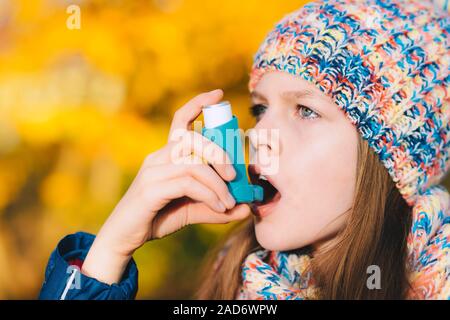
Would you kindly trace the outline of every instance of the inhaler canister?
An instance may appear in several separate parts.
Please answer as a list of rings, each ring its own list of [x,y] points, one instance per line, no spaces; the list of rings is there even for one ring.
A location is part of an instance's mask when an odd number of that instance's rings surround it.
[[[237,119],[232,113],[231,105],[228,101],[224,101],[217,104],[210,105],[203,107],[204,125],[202,131],[202,135],[214,142],[224,149],[229,156],[237,175],[233,181],[226,181],[229,191],[235,199],[237,203],[246,203],[263,200],[263,188],[258,185],[253,185],[249,183],[246,168],[244,161],[244,152],[242,144],[242,138]]]

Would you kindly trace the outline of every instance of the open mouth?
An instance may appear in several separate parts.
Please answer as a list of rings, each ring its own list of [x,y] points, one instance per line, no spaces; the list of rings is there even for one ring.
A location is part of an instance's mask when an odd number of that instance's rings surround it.
[[[259,173],[256,167],[251,164],[248,169],[249,176],[252,184],[258,185],[262,187],[264,191],[264,197],[263,201],[259,202],[254,202],[251,207],[252,207],[253,213],[263,216],[263,213],[268,213],[267,208],[279,201],[281,197],[281,194],[273,184],[270,178]]]

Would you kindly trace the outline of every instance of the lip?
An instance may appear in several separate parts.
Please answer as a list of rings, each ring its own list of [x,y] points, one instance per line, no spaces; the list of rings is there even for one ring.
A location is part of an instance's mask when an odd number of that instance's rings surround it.
[[[281,196],[280,192],[277,192],[277,193],[274,197],[270,202],[266,204],[262,204],[252,203],[250,207],[253,214],[261,218],[265,217],[274,212],[274,208],[276,207],[278,203],[281,198]]]
[[[270,184],[274,186],[278,191],[279,189],[277,185],[273,180],[270,175],[267,175],[262,172],[259,166],[253,164],[248,166],[248,170],[250,178],[253,184],[256,182],[253,180],[252,179],[254,176],[261,175],[261,174],[265,176]]]
[[[281,194],[277,186],[271,177],[265,175],[269,183],[275,187],[279,191],[275,195],[270,201],[269,203],[263,204],[256,202],[251,203],[250,207],[253,214],[258,217],[262,218],[267,216],[273,212],[276,206],[281,198]],[[260,169],[257,165],[249,165],[248,169],[250,178],[253,184],[256,184],[256,180],[255,177],[261,174],[263,174]]]

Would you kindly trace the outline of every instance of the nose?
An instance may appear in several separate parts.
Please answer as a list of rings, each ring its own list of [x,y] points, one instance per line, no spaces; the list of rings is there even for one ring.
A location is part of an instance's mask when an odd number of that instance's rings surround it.
[[[278,156],[280,153],[280,128],[275,126],[271,124],[266,119],[261,119],[254,128],[250,129],[249,137],[250,143],[253,149],[258,153],[264,152],[269,156]]]

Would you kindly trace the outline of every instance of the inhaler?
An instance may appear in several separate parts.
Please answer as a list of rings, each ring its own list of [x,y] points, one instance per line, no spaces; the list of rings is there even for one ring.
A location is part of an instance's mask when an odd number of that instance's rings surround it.
[[[203,107],[204,125],[202,129],[202,135],[215,143],[226,151],[236,172],[236,177],[231,181],[225,181],[230,192],[236,201],[236,203],[248,203],[256,201],[262,201],[264,193],[263,188],[258,185],[253,185],[249,183],[244,159],[244,152],[242,144],[242,138],[237,119],[232,113],[231,106],[228,101],[224,101],[217,104],[210,105]]]

